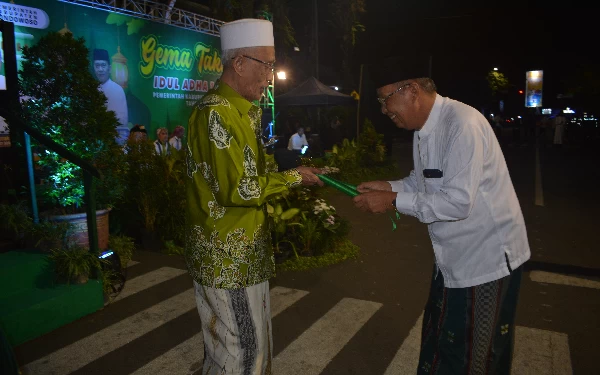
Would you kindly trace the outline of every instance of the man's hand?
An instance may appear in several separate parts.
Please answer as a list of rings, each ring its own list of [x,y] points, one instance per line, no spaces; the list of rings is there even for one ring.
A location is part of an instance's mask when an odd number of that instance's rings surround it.
[[[395,209],[392,203],[395,198],[396,198],[397,194],[396,192],[388,191],[383,191],[379,190],[377,191],[370,191],[359,195],[353,198],[353,203],[354,201],[356,207],[364,211],[375,213],[383,213],[389,210]]]
[[[368,182],[364,182],[357,186],[357,188],[358,192],[363,193],[369,192],[372,191],[392,191],[392,188],[389,182],[385,181],[372,181]]]
[[[321,170],[318,168],[300,166],[296,168],[302,177],[302,184],[308,186],[317,185],[322,186],[325,184],[314,174],[321,174]]]

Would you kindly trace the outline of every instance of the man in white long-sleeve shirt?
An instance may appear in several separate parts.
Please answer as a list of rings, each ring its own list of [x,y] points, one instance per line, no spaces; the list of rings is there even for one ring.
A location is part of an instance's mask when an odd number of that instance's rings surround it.
[[[119,144],[124,144],[129,134],[127,100],[123,89],[121,86],[110,79],[111,66],[108,51],[101,49],[95,49],[93,55],[93,64],[95,74],[100,83],[99,90],[103,92],[107,99],[106,106],[107,110],[115,113],[120,125],[117,127]]]
[[[304,146],[308,146],[308,142],[307,141],[306,136],[304,133],[304,129],[303,127],[299,127],[296,133],[291,136],[289,141],[288,144],[288,150],[291,150],[300,153],[302,149]]]
[[[400,64],[379,79],[377,92],[382,112],[390,118],[397,127],[415,131],[413,143],[414,169],[407,178],[396,181],[373,181],[360,184],[358,189],[362,194],[354,198],[355,205],[363,210],[378,213],[395,209],[428,225],[436,262],[433,274],[430,295],[425,310],[418,373],[485,374],[510,374],[515,315],[522,272],[522,264],[531,257],[523,215],[500,147],[491,127],[483,116],[472,107],[437,94],[435,85],[428,74],[426,61],[423,65],[415,59]]]

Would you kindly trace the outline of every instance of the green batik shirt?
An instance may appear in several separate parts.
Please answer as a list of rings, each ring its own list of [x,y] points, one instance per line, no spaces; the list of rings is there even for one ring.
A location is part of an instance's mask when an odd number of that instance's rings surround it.
[[[261,126],[261,110],[241,96],[222,81],[218,86],[208,92],[197,104],[190,117],[188,127],[187,172],[187,210],[185,259],[189,270],[194,280],[200,284],[214,288],[233,289],[254,285],[267,280],[274,275],[275,265],[265,203],[269,199],[301,183],[301,176],[295,169],[278,173],[272,155],[265,155],[260,138]]]

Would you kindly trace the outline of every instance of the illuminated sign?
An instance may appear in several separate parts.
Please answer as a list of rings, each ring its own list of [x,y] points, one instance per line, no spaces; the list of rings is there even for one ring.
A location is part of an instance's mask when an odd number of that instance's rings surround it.
[[[526,78],[525,107],[531,108],[542,107],[542,98],[543,76],[543,70],[537,70],[535,71],[530,71],[526,72]]]
[[[43,10],[37,8],[18,5],[4,2],[0,2],[0,19],[12,23],[16,26],[21,26],[40,29],[45,29],[49,26],[50,20],[48,14]]]

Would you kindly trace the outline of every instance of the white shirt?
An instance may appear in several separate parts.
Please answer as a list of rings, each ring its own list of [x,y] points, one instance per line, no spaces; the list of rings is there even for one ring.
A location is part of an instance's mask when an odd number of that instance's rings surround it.
[[[170,154],[170,146],[169,142],[165,143],[164,145],[160,143],[159,139],[154,141],[155,149],[156,153],[159,155],[166,155]]]
[[[181,150],[182,145],[182,141],[179,137],[175,136],[173,136],[169,141],[170,145],[177,150]]]
[[[295,134],[291,136],[288,145],[288,149],[291,150],[301,150],[304,145],[308,145],[308,143],[305,134],[302,134],[301,136],[297,133],[295,133]]]
[[[501,150],[492,129],[485,118],[475,109],[462,103],[437,95],[435,102],[428,119],[422,129],[414,133],[413,148],[414,170],[404,179],[390,182],[393,191],[397,192],[396,205],[399,212],[417,217],[420,222],[427,223],[438,267],[444,278],[445,286],[449,288],[461,288],[475,286],[502,278],[510,273],[506,258],[510,264],[510,269],[515,269],[531,257],[523,215]],[[439,178],[425,178],[423,170],[440,170],[444,176]]]
[[[104,94],[107,98],[106,106],[107,110],[115,112],[116,117],[121,125],[126,126],[128,125],[128,114],[126,97],[123,88],[119,85],[110,79],[108,79],[104,84],[100,84],[99,88]]]

